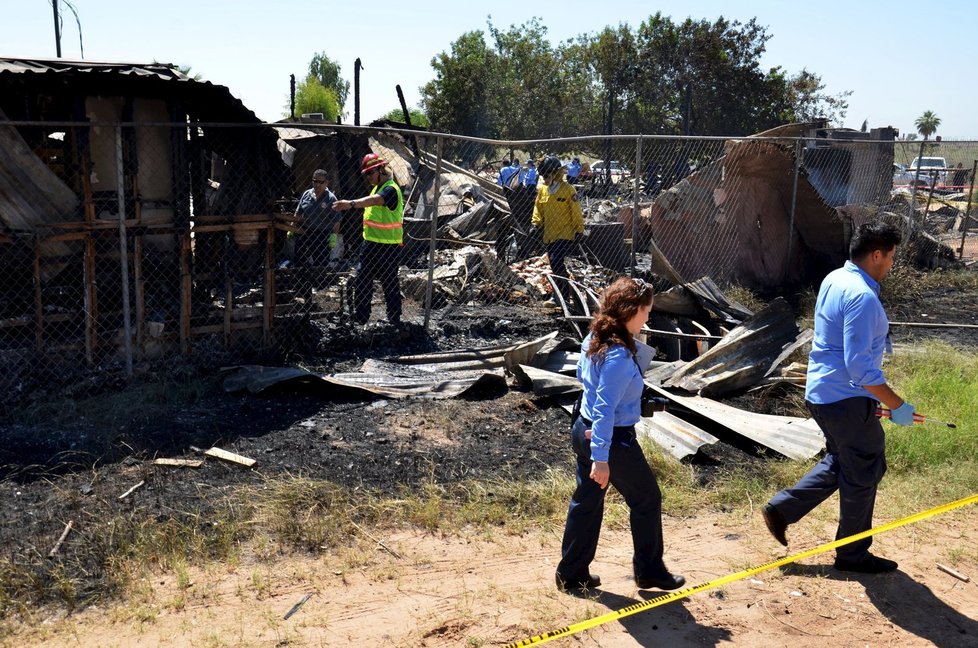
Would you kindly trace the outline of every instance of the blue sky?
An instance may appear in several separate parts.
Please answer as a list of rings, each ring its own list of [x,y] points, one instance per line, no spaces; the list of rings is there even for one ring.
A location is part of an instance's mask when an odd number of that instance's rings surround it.
[[[344,76],[352,82],[354,59],[361,57],[361,114],[365,123],[399,106],[394,85],[400,84],[409,105],[419,104],[419,87],[434,76],[429,62],[466,31],[485,30],[488,17],[500,29],[522,24],[535,16],[540,17],[554,43],[624,22],[634,27],[658,10],[678,21],[687,18],[714,20],[720,16],[744,22],[755,16],[771,36],[762,63],[765,68],[779,66],[792,74],[806,67],[820,76],[830,93],[853,90],[844,126],[859,128],[865,118],[872,127],[892,125],[904,133],[914,131],[913,121],[926,110],[933,110],[943,121],[937,133],[945,138],[978,139],[975,108],[978,79],[970,73],[978,63],[973,5],[963,0],[945,0],[941,2],[856,0],[809,3],[783,1],[624,1],[500,2],[490,3],[427,1],[363,3],[297,0],[281,3],[217,0],[170,0],[164,3],[141,0],[70,0],[79,13],[86,59],[137,62],[158,61],[190,66],[207,80],[226,86],[263,120],[282,118],[288,98],[290,72],[303,77],[313,53],[323,51],[341,65]],[[49,0],[0,0],[6,7],[0,26],[0,56],[55,57],[53,14]],[[73,14],[63,6],[62,55],[66,58],[80,58],[79,37]],[[346,107],[352,122],[352,97]]]

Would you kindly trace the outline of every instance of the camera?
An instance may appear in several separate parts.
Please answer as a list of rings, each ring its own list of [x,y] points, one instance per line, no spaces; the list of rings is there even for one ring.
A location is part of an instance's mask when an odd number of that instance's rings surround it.
[[[641,401],[641,417],[652,417],[656,411],[657,412],[665,411],[669,402],[668,398],[645,395],[643,394]]]

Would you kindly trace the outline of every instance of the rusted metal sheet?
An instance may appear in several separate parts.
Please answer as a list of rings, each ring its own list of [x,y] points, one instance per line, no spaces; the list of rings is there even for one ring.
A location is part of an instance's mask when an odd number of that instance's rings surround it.
[[[642,418],[636,426],[636,431],[639,435],[650,439],[666,452],[678,460],[695,454],[703,445],[712,445],[720,440],[715,436],[693,424],[667,412],[657,412],[652,418]]]
[[[740,326],[735,328],[715,346],[677,371],[662,384],[666,387],[676,387],[705,396],[716,396],[750,387],[772,372],[791,352],[811,339],[811,331],[800,332],[795,322],[791,308],[782,298],[778,298]]]
[[[524,343],[479,349],[469,349],[399,357],[387,361],[368,359],[357,372],[323,375],[292,367],[283,368],[255,366],[243,366],[224,380],[224,389],[229,392],[246,390],[257,394],[275,385],[293,381],[344,387],[394,399],[411,397],[432,398],[451,398],[456,397],[477,386],[495,386],[505,388],[505,375],[518,365],[530,362],[538,351],[558,334],[555,332]]]
[[[824,447],[824,436],[813,419],[752,413],[703,397],[687,397],[679,396],[647,382],[648,387],[663,396],[709,419],[716,424],[759,444],[769,448],[788,458],[798,460],[807,460],[817,455]]]
[[[322,386],[326,395],[338,395],[337,387],[345,388],[394,399],[413,397],[440,399],[458,397],[474,387],[494,385],[505,387],[505,378],[502,368],[468,371],[430,372],[406,365],[389,365],[385,367],[374,365],[377,370],[388,369],[381,373],[357,372],[323,375],[296,368],[249,366],[240,367],[224,381],[224,390],[230,392],[246,390],[253,393],[259,393],[275,386],[292,382]]]
[[[552,396],[576,393],[582,390],[582,386],[576,376],[569,376],[526,365],[519,365],[514,372],[518,380],[525,385],[529,385],[536,396]]]

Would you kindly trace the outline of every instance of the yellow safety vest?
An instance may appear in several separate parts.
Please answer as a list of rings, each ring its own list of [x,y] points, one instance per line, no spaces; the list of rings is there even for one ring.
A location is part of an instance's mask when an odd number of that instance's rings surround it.
[[[363,221],[363,240],[381,243],[399,245],[403,243],[403,219],[404,203],[401,189],[392,178],[382,185],[376,186],[372,189],[370,195],[375,195],[389,185],[395,189],[398,197],[398,204],[395,210],[388,209],[385,205],[365,207]]]

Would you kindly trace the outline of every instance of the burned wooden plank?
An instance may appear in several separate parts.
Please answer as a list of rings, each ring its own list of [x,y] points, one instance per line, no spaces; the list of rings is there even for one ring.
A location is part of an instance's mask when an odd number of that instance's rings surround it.
[[[203,465],[203,460],[195,459],[158,458],[153,461],[153,465],[176,467],[184,467],[197,468]]]
[[[48,557],[52,557],[56,555],[65,540],[73,527],[73,521],[70,520],[65,527],[62,533],[51,550],[49,552]]]
[[[125,492],[118,497],[119,500],[125,499],[131,494],[140,488],[145,484],[145,480],[141,480]]]
[[[251,467],[256,464],[256,460],[221,449],[216,447],[212,447],[203,453],[207,456],[219,459],[247,467]]]

